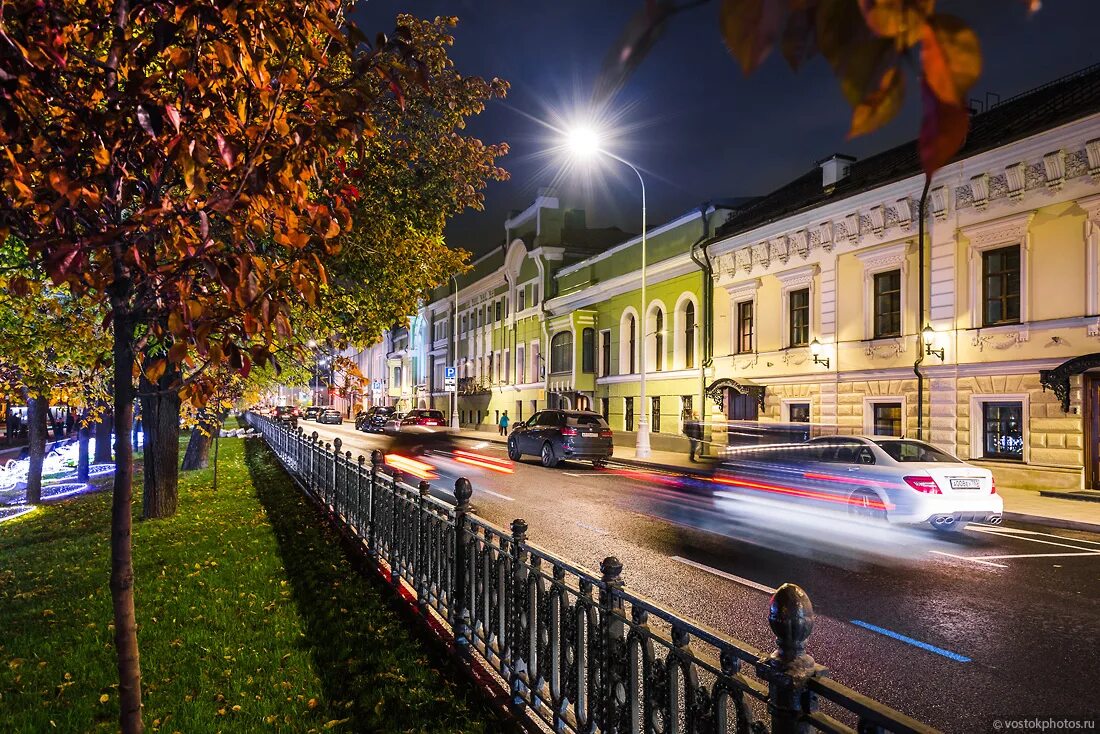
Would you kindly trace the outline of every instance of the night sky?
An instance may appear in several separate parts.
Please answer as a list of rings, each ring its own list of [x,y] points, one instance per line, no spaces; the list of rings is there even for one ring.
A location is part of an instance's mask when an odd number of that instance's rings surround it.
[[[725,48],[717,25],[718,1],[673,17],[659,42],[613,101],[618,133],[608,148],[636,164],[646,174],[650,226],[664,222],[708,199],[763,194],[810,169],[816,161],[836,151],[861,157],[916,137],[919,118],[915,79],[908,80],[907,106],[892,124],[872,135],[847,141],[850,110],[829,67],[817,56],[796,75],[776,53],[747,78]],[[447,232],[449,244],[481,253],[503,241],[503,223],[510,210],[526,208],[540,187],[555,184],[567,205],[586,208],[589,226],[616,226],[638,232],[640,217],[637,180],[628,169],[607,167],[596,171],[566,170],[559,155],[546,154],[559,138],[529,117],[545,120],[572,118],[586,104],[607,51],[644,0],[366,0],[356,13],[367,35],[392,28],[394,15],[401,10],[425,17],[456,14],[460,19],[452,54],[461,73],[505,78],[513,86],[507,100],[493,103],[468,129],[487,142],[507,141],[512,152],[500,161],[511,174],[511,181],[488,186],[484,212],[467,212],[452,220]],[[988,91],[1006,98],[1100,61],[1095,33],[1100,16],[1100,0],[1046,0],[1041,11],[1029,19],[1018,0],[940,0],[939,10],[960,15],[975,27],[982,42],[985,69],[971,96],[983,99]]]

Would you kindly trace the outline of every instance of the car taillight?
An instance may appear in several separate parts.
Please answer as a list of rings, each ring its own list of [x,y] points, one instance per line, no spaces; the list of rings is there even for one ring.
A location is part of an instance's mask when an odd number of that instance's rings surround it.
[[[612,438],[613,434],[611,430],[607,429],[608,430],[601,430],[599,434],[600,438]]]
[[[565,427],[561,429],[562,436],[576,436],[578,432],[576,428],[570,427]]]
[[[997,490],[996,486],[995,479],[991,479],[991,494],[997,494]]]
[[[909,486],[919,492],[930,494],[943,494],[935,481],[929,476],[907,476],[903,479]]]

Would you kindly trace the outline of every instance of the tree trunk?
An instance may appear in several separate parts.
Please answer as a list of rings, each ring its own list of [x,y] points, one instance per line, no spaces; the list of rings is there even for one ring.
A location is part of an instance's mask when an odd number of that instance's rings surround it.
[[[142,424],[144,436],[144,450],[143,519],[170,518],[176,513],[178,502],[180,396],[172,387],[178,375],[176,370],[169,368],[156,383],[150,383],[143,375],[140,381]]]
[[[124,282],[115,285],[117,295],[112,294],[113,322],[114,417],[116,470],[114,477],[111,523],[111,566],[110,587],[112,598],[115,628],[114,638],[119,678],[120,728],[124,734],[140,734],[143,730],[141,706],[141,675],[134,598],[134,576],[132,552],[132,507],[133,451],[131,432],[135,391],[133,385],[133,369],[135,360],[133,352],[134,325],[126,310],[129,285]]]
[[[182,464],[182,470],[187,471],[207,468],[209,464],[209,457],[212,435],[204,432],[202,428],[197,426],[192,429]]]
[[[29,459],[26,494],[26,500],[28,504],[39,504],[41,500],[41,493],[43,466],[47,441],[47,419],[48,405],[45,398],[27,398],[28,429],[28,455]]]
[[[111,437],[113,430],[113,416],[109,411],[105,411],[101,416],[99,421],[95,426],[95,449],[93,463],[112,463]]]
[[[89,479],[89,444],[92,430],[90,426],[84,424],[85,416],[76,424],[78,447],[78,455],[77,478],[78,482],[87,483]]]

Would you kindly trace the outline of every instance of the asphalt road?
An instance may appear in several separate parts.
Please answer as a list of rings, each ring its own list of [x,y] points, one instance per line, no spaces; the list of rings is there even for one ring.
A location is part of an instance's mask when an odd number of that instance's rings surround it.
[[[994,718],[1100,717],[1100,534],[1009,523],[1001,527],[972,525],[958,534],[877,529],[770,507],[738,509],[736,518],[719,503],[692,493],[690,478],[623,467],[595,470],[590,465],[565,462],[555,469],[544,469],[529,456],[509,475],[458,466],[443,468],[432,492],[450,502],[456,470],[470,477],[476,514],[504,528],[518,516],[528,521],[530,542],[593,570],[609,554],[623,561],[626,586],[676,611],[767,651],[775,648],[766,620],[769,591],[785,582],[796,582],[808,592],[818,616],[807,649],[840,682],[947,732],[992,731]],[[352,454],[385,447],[385,438],[358,433],[349,425],[325,426],[303,421],[302,428],[330,439],[338,435]],[[503,459],[504,446],[481,443],[477,450]]]

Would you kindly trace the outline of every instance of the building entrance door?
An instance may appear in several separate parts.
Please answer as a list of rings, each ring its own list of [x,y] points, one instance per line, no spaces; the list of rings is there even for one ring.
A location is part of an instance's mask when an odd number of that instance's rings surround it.
[[[730,420],[743,420],[754,421],[758,420],[758,404],[756,400],[753,396],[739,392],[732,388],[726,388],[726,403],[727,418]]]
[[[1086,488],[1095,489],[1100,489],[1100,373],[1084,373],[1083,390],[1085,446],[1085,480]]]

